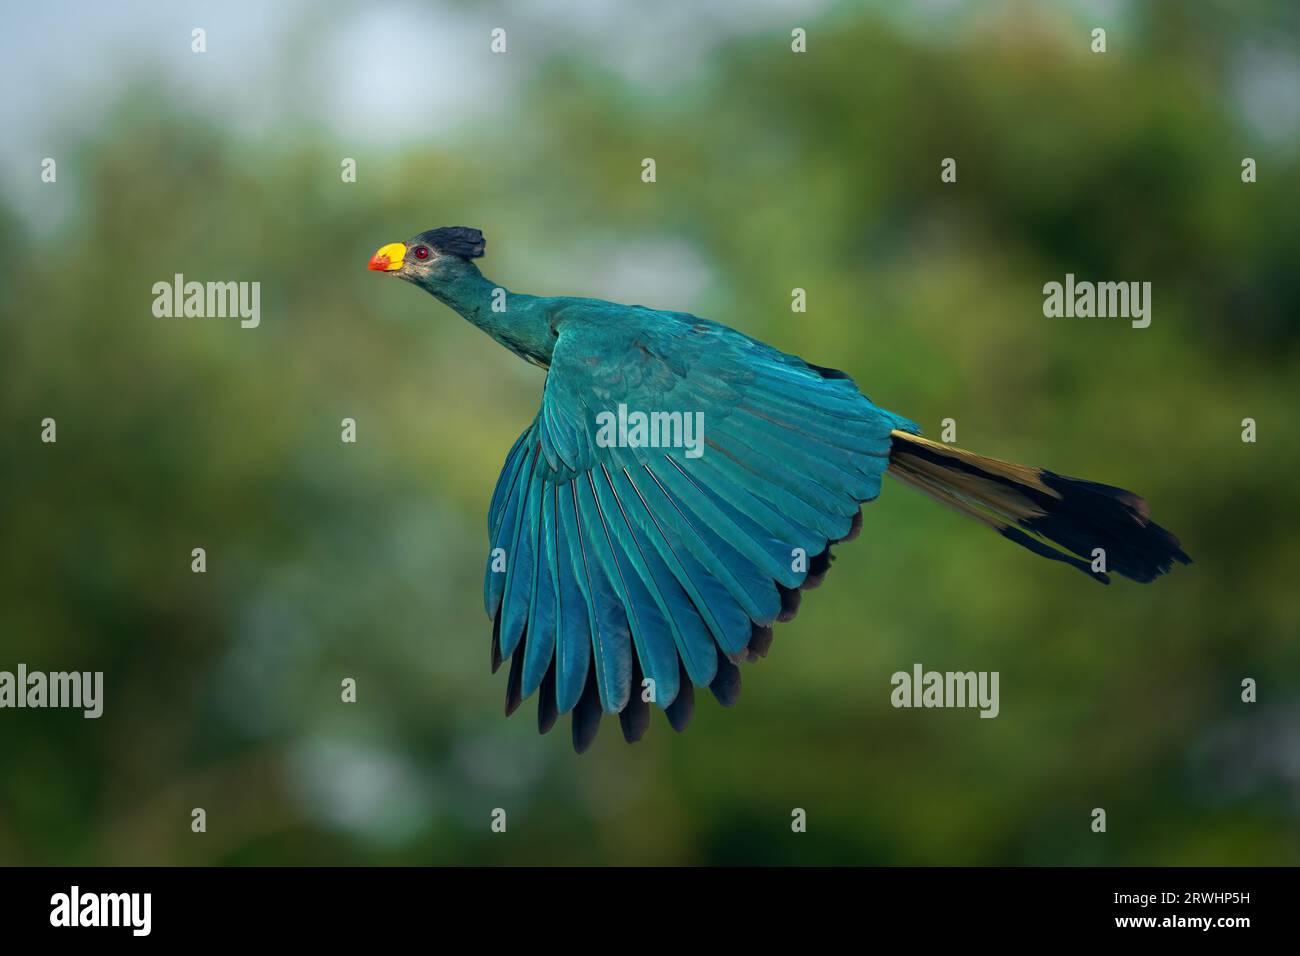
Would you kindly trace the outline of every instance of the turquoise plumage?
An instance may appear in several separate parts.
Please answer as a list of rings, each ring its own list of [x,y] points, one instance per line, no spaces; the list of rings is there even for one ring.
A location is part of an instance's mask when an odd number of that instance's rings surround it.
[[[694,686],[708,686],[725,706],[734,703],[740,687],[737,663],[766,655],[774,623],[793,617],[802,590],[817,585],[830,565],[830,546],[858,533],[861,504],[877,498],[886,471],[1039,554],[1071,564],[1105,584],[1110,570],[1147,582],[1187,558],[1172,535],[1149,520],[1145,502],[1128,491],[998,461],[921,439],[914,422],[874,405],[843,372],[813,365],[718,323],[687,314],[580,298],[544,298],[510,293],[486,279],[471,261],[485,251],[479,230],[449,226],[384,246],[370,266],[419,285],[518,355],[548,370],[540,409],[507,456],[489,506],[484,602],[493,624],[492,669],[509,659],[506,713],[537,693],[540,730],[547,731],[560,714],[573,713],[573,743],[580,752],[590,745],[602,713],[618,714],[629,742],[645,732],[650,703],[665,711],[672,726],[682,730],[691,719]],[[625,423],[638,412],[660,427],[669,447],[636,440],[660,435]],[[1098,569],[1094,548],[1105,550],[1108,564]]]

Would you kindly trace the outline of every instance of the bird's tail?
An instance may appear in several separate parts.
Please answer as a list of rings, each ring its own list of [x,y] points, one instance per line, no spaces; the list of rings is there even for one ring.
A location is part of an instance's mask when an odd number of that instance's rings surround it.
[[[1042,556],[1070,564],[1102,583],[1109,583],[1108,570],[1145,584],[1171,569],[1173,562],[1192,563],[1174,535],[1150,520],[1148,504],[1134,492],[978,455],[895,429],[892,434],[889,474],[931,497],[992,528],[1010,540]]]

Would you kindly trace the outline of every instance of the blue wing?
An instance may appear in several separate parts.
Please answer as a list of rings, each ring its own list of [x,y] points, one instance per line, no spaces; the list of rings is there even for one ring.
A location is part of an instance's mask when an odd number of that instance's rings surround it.
[[[876,498],[888,462],[893,429],[916,432],[916,425],[872,404],[845,374],[801,361],[721,325],[684,314],[590,302],[564,309],[539,413],[508,455],[490,506],[485,603],[493,624],[493,669],[510,658],[506,713],[538,691],[540,729],[547,731],[559,714],[573,712],[573,743],[580,752],[591,743],[602,713],[618,714],[629,742],[644,733],[651,702],[665,711],[674,728],[684,729],[693,711],[693,686],[707,686],[728,706],[740,692],[737,663],[767,654],[773,622],[792,618],[802,589],[817,585],[830,565],[830,544],[853,536],[860,521],[860,504]],[[666,437],[683,439],[675,447],[652,447],[609,430],[623,412],[660,413]],[[700,428],[688,434],[685,415]]]

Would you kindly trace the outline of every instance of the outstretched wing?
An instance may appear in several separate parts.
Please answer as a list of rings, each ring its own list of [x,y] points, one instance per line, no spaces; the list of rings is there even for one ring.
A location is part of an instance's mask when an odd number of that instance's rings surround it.
[[[675,729],[684,729],[693,711],[693,686],[708,686],[724,706],[733,703],[741,685],[736,663],[766,655],[773,622],[792,618],[802,589],[817,585],[830,564],[829,544],[851,537],[858,527],[861,503],[875,498],[888,462],[893,428],[915,431],[917,426],[875,406],[841,372],[810,365],[723,326],[684,314],[593,304],[564,312],[538,416],[514,445],[499,479],[489,513],[490,550],[485,585],[485,605],[493,623],[493,669],[510,658],[506,711],[539,691],[539,729],[548,731],[559,714],[573,712],[573,745],[581,752],[591,743],[602,713],[618,714],[629,742],[645,733],[651,701],[664,710]]]

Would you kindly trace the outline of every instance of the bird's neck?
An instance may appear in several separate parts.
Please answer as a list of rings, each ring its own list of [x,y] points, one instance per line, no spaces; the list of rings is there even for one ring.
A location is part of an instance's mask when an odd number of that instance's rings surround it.
[[[466,263],[458,273],[425,287],[432,295],[486,333],[499,343],[527,360],[543,367],[549,367],[556,336],[537,297],[512,293],[487,278],[471,263]]]

